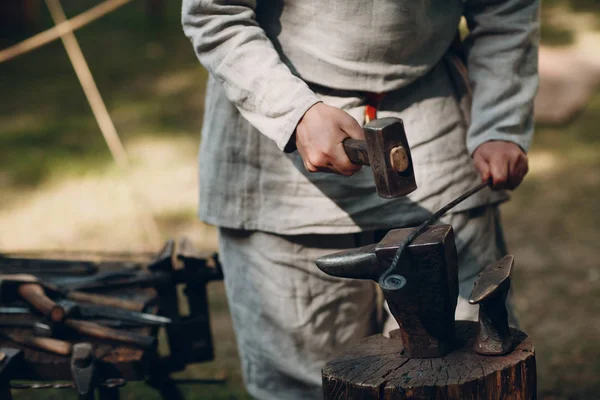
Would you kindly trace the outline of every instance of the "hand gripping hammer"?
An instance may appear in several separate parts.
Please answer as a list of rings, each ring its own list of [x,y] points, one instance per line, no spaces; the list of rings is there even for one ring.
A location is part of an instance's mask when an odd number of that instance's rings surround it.
[[[352,163],[370,166],[372,170],[377,191],[380,197],[387,198],[394,198],[404,196],[414,191],[417,187],[410,150],[402,120],[398,118],[389,117],[374,120],[364,125],[365,140],[349,139],[344,140],[343,145],[347,155]]]
[[[352,163],[371,166],[378,194],[384,198],[394,198],[407,195],[417,189],[412,158],[403,123],[401,119],[393,117],[388,117],[372,120],[364,126],[365,140],[347,139],[342,143],[347,154]],[[385,290],[399,290],[403,285],[403,277],[395,273],[397,264],[404,249],[431,224],[452,208],[467,198],[488,186],[490,182],[484,182],[461,195],[436,212],[409,235],[401,243],[389,268],[379,277],[379,284]]]

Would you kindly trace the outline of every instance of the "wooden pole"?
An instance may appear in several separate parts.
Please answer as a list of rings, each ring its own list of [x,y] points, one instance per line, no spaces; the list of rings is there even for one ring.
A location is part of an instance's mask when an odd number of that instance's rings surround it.
[[[66,24],[64,30],[60,34],[63,44],[101,131],[117,166],[126,173],[130,167],[128,157],[92,75],[78,42],[65,15],[59,0],[45,0],[53,20],[56,25]],[[159,230],[155,220],[145,204],[136,193],[131,182],[128,186],[131,197],[134,199],[139,216],[148,239],[153,247],[159,247],[161,242]]]
[[[70,27],[70,22],[67,20],[59,0],[45,0],[53,20],[58,25],[66,24],[65,28],[60,34],[62,41],[78,78],[92,109],[94,115],[118,166],[124,169],[128,167],[128,162],[127,155],[118,135],[115,127],[103,101],[87,63],[76,38]]]
[[[57,24],[53,27],[21,42],[0,51],[0,63],[11,59],[40,47],[59,38],[65,33],[74,31],[86,25],[124,5],[132,0],[108,0],[96,6],[95,6],[73,18],[67,21]]]

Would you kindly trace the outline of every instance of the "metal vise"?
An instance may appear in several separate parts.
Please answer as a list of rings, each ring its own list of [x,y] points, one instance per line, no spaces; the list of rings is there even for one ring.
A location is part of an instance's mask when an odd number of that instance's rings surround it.
[[[172,319],[172,323],[166,326],[167,339],[169,344],[170,356],[167,361],[169,370],[176,371],[183,370],[187,364],[211,360],[214,356],[209,314],[207,290],[207,282],[224,279],[217,254],[205,254],[198,252],[188,240],[184,238],[176,244],[172,241],[168,241],[155,260],[147,269],[153,272],[146,278],[158,292],[159,308],[162,314]],[[179,284],[185,285],[184,292],[189,312],[187,316],[180,315],[177,288]],[[215,267],[208,267],[211,262]]]
[[[392,338],[399,336],[402,340],[405,354],[408,358],[421,358],[442,357],[454,348],[454,317],[458,295],[457,254],[452,227],[448,225],[431,226],[413,241],[404,252],[399,264],[399,271],[404,280],[399,290],[389,291],[383,290],[392,314],[401,328],[391,333]],[[329,275],[348,278],[378,280],[380,276],[390,265],[399,245],[415,228],[391,230],[379,243],[325,256],[317,260],[317,267]]]

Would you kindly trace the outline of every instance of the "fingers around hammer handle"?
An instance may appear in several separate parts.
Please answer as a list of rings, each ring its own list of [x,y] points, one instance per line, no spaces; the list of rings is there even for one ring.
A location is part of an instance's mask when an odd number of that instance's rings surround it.
[[[366,141],[362,140],[348,138],[343,141],[343,146],[346,154],[352,163],[357,164],[369,166],[369,158],[368,154]]]
[[[56,322],[62,322],[65,317],[65,311],[62,307],[58,305],[48,297],[46,295],[43,288],[38,283],[27,283],[19,285],[18,290],[19,295],[51,321]]]

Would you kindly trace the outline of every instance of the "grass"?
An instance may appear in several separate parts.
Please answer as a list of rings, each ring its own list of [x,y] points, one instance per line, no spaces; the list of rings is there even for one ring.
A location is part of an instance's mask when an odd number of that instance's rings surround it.
[[[597,197],[600,192],[600,160],[597,156],[600,146],[595,130],[600,122],[600,95],[596,95],[579,118],[566,128],[538,127],[532,157],[532,171],[524,184],[505,208],[505,223],[509,247],[515,254],[517,265],[515,282],[516,306],[524,328],[536,341],[541,397],[549,399],[591,399],[596,397],[600,386],[598,378],[600,370],[600,302],[600,267],[597,262],[600,252],[598,245],[600,220],[597,210]]]
[[[596,0],[542,0],[542,15],[541,38],[543,43],[547,46],[565,46],[573,44],[577,39],[577,32],[582,28],[587,29],[590,24],[592,29],[596,29],[600,28],[600,1]],[[585,18],[583,26],[576,18]]]
[[[534,338],[537,350],[540,398],[548,400],[594,399],[600,390],[600,265],[598,197],[600,193],[600,140],[596,134],[600,121],[600,93],[576,119],[565,127],[538,126],[531,156],[531,173],[503,210],[506,237],[517,261],[514,284],[516,308],[524,330]],[[138,225],[135,206],[120,188],[128,182],[116,170],[60,42],[56,42],[0,66],[0,250],[48,248],[124,250],[149,249]],[[215,248],[215,230],[196,221],[196,150],[201,126],[206,73],[199,65],[179,25],[179,3],[169,1],[163,24],[147,20],[143,2],[134,2],[76,33],[118,130],[132,158],[131,180],[154,214],[164,238],[186,234],[204,248]],[[176,377],[209,378],[226,375],[225,385],[181,386],[188,399],[247,399],[241,380],[232,328],[222,284],[212,283],[209,292],[217,359],[212,362],[191,366]],[[598,1],[543,0],[549,13],[576,9],[577,13],[598,10]],[[568,44],[574,32],[566,25],[548,23],[543,39],[546,44]],[[129,383],[122,393],[124,399],[158,399],[158,394],[141,383]],[[76,399],[72,391],[17,392],[16,399]],[[63,2],[70,17],[97,2],[96,1]],[[39,30],[52,26],[42,9]],[[5,47],[21,38],[0,39],[0,47]]]
[[[206,74],[199,66],[188,41],[183,37],[180,26],[175,22],[179,19],[176,7],[169,7],[166,19],[170,22],[158,27],[149,23],[141,2],[132,2],[116,12],[77,32],[78,39],[116,126],[125,142],[141,135],[188,135],[192,132],[199,132],[201,124],[202,96]],[[0,140],[0,168],[3,172],[3,179],[14,185],[35,186],[54,174],[80,172],[112,161],[61,43],[57,41],[19,58],[0,65],[0,84],[3,94],[0,98],[0,122],[2,129]],[[89,1],[66,2],[66,14],[72,16],[97,2]],[[40,28],[48,28],[51,24],[47,17],[40,21]],[[0,43],[7,46],[21,37]]]

